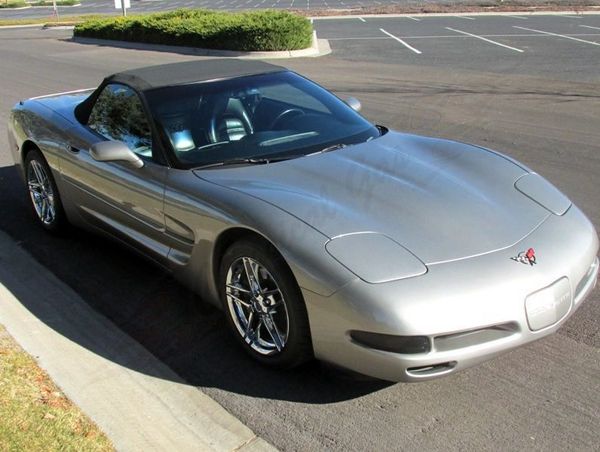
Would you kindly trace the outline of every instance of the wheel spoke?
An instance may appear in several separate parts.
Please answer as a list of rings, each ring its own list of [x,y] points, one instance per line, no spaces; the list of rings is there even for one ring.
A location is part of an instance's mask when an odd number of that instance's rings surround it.
[[[226,284],[226,287],[240,292],[247,293],[251,293],[251,291],[244,288],[243,287],[232,284]]]
[[[256,286],[260,292],[262,290],[260,284],[258,276],[258,264],[254,261],[249,258],[244,257],[243,260],[244,268],[251,290]]]
[[[46,221],[47,207],[47,201],[44,199],[42,199],[41,202],[41,209],[40,216],[43,221]]]
[[[263,323],[262,319],[261,319],[258,324],[256,330],[256,341],[259,343],[264,340],[261,337],[261,326]]]
[[[250,289],[251,288],[253,287],[252,272],[250,268],[249,258],[244,257],[242,260],[244,268],[244,272],[248,281]]]
[[[266,329],[269,334],[273,340],[278,352],[280,352],[283,348],[284,344],[280,334],[274,321],[271,314],[268,314],[262,318],[262,322]]]
[[[32,162],[32,167],[34,171],[37,180],[40,185],[45,188],[46,177],[44,176],[43,171],[40,166],[37,162]]]
[[[250,265],[254,279],[260,291],[261,290],[262,292],[262,289],[260,285],[259,268],[259,267],[258,263],[254,261],[250,261]]]
[[[42,181],[40,179],[37,168],[36,167],[36,162],[32,161],[30,165],[30,168],[32,173],[31,175],[40,186],[42,185]]]
[[[247,308],[251,308],[251,304],[248,302],[242,300],[229,292],[228,291],[227,296],[232,298],[235,302],[242,305]]]
[[[254,316],[254,312],[251,312],[248,318],[246,328],[244,335],[244,339],[246,339],[248,338],[251,331],[251,326]]]
[[[52,222],[55,216],[55,210],[53,205],[49,198],[46,202],[47,202],[47,218],[48,216],[47,222]]]
[[[42,185],[38,182],[30,181],[28,183],[29,189],[38,192],[43,189]]]

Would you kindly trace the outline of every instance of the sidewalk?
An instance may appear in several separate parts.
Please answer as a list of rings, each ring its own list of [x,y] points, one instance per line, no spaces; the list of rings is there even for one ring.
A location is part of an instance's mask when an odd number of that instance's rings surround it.
[[[204,393],[189,385],[140,345],[91,308],[75,293],[12,241],[6,234],[0,231],[0,321],[11,335],[40,365],[71,400],[83,410],[110,438],[117,450],[175,450],[179,451],[212,450],[270,451],[275,449]]]

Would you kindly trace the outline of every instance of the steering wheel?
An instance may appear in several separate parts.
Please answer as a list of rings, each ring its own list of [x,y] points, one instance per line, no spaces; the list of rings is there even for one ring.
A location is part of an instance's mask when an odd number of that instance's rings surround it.
[[[279,122],[280,122],[284,119],[286,119],[293,116],[300,116],[305,114],[306,113],[302,110],[297,108],[292,108],[285,110],[278,115],[271,123],[269,129],[275,129]]]

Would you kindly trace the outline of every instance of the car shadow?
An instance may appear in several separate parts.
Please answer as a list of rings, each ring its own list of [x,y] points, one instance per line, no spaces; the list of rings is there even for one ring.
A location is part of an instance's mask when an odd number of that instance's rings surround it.
[[[337,402],[356,398],[388,387],[391,383],[359,376],[316,361],[290,371],[272,370],[257,364],[241,350],[229,331],[222,313],[187,290],[162,269],[111,241],[74,228],[66,237],[57,237],[47,233],[33,221],[23,183],[14,167],[2,167],[0,171],[1,209],[0,228],[46,268],[75,291],[88,305],[111,321],[169,367],[189,384],[200,387],[213,387],[254,397],[318,404]],[[94,348],[75,327],[63,322],[46,323],[64,336],[86,348]],[[105,348],[97,347],[90,351],[138,372],[146,372],[136,361],[110,355]],[[49,318],[44,308],[34,300],[23,297],[19,300],[42,321]]]

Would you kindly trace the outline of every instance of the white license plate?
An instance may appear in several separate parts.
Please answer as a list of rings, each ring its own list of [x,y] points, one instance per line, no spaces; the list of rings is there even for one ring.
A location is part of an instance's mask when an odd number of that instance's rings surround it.
[[[570,310],[572,299],[571,289],[569,281],[565,276],[551,285],[527,296],[525,303],[526,314],[529,326],[532,331],[539,330],[554,324],[564,317]]]

